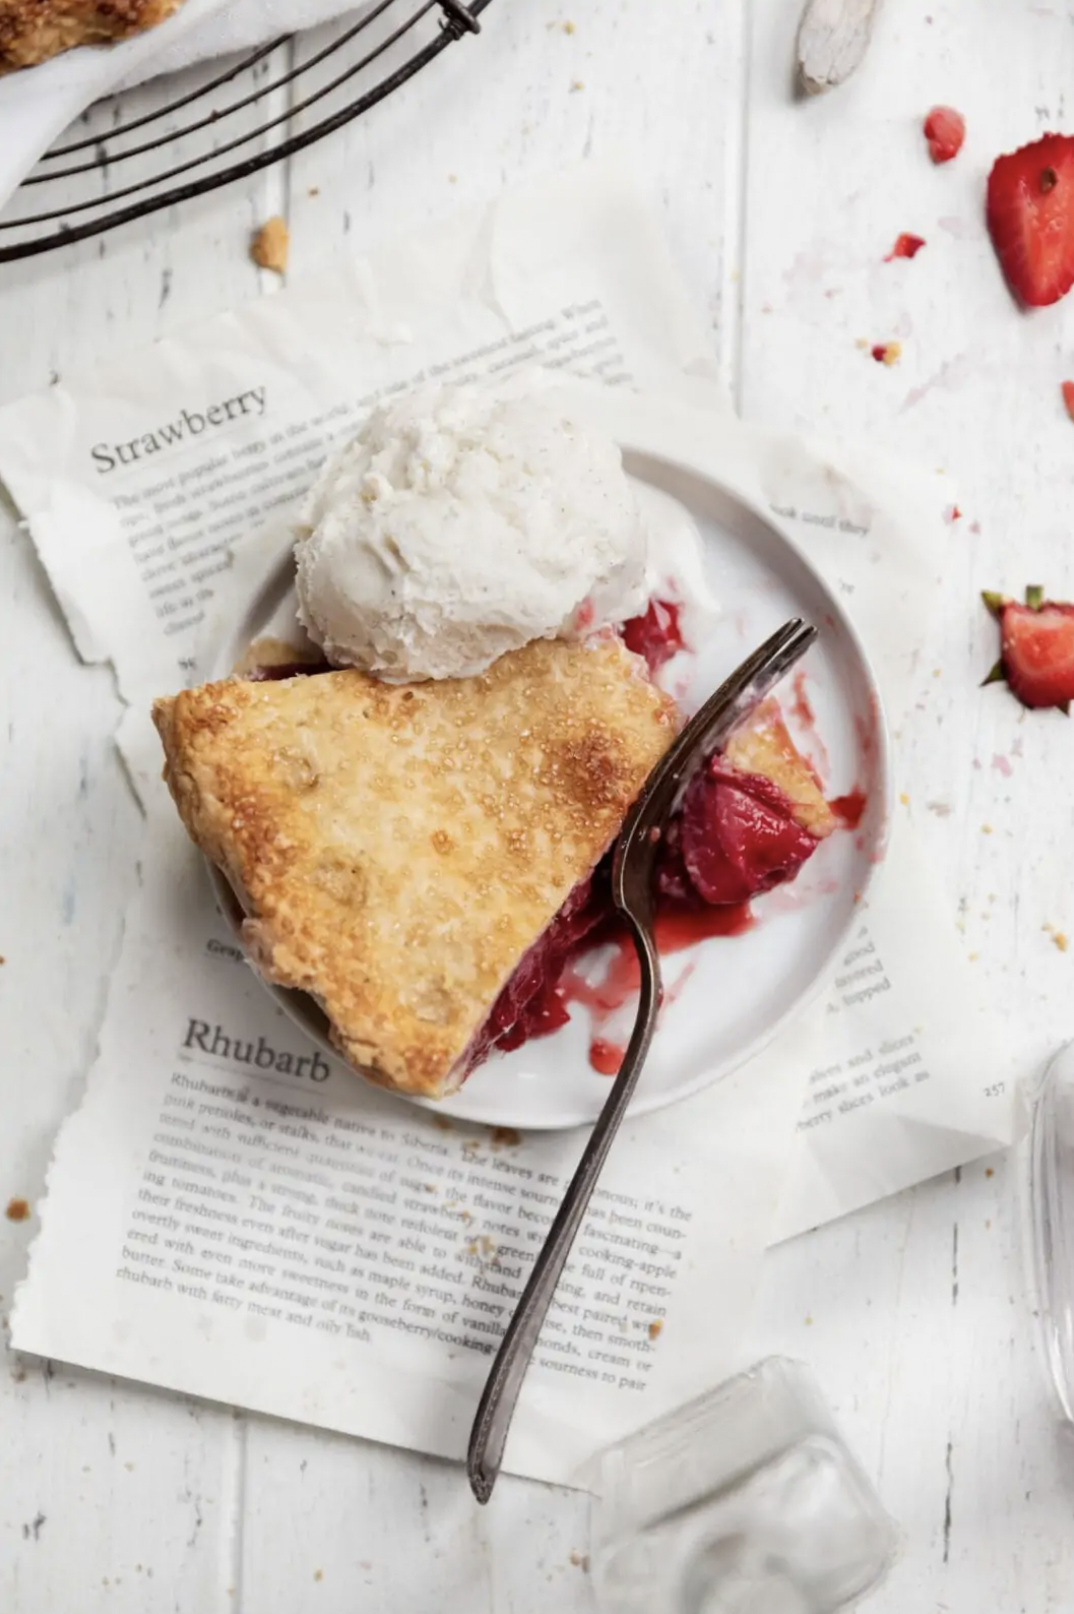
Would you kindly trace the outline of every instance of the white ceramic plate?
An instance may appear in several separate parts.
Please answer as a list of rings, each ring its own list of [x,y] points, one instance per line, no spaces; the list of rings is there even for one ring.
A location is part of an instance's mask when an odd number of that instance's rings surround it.
[[[795,883],[754,902],[758,923],[741,936],[711,939],[666,961],[665,986],[672,988],[630,1113],[642,1114],[680,1100],[729,1073],[760,1050],[830,979],[842,953],[858,902],[878,873],[890,807],[890,756],[876,682],[859,639],[838,602],[791,539],[763,512],[754,508],[710,474],[703,437],[673,433],[665,413],[640,398],[611,394],[583,410],[621,442],[627,472],[641,484],[682,505],[700,530],[709,585],[724,610],[695,658],[686,704],[692,709],[750,652],[787,618],[800,615],[822,631],[805,661],[808,695],[825,751],[823,779],[829,797],[864,789],[868,805],[857,832],[838,831],[818,849]],[[508,1055],[495,1056],[473,1074],[457,1094],[430,1107],[467,1120],[527,1129],[562,1128],[594,1122],[608,1092],[608,1080],[589,1066],[589,1013],[576,1007],[569,1025]],[[280,556],[220,655],[215,674],[223,677],[253,640],[269,633],[289,640],[296,635],[290,549]],[[285,1010],[328,1055],[325,1015],[308,996],[268,986]],[[218,899],[236,929],[242,917],[222,875],[212,870]],[[795,733],[788,689],[782,703]]]

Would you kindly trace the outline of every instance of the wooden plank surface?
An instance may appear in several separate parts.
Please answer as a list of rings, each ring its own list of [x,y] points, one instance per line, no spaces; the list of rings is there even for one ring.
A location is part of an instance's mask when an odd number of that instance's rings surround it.
[[[724,370],[749,414],[774,423],[870,439],[951,474],[961,511],[953,558],[922,663],[920,697],[930,717],[914,753],[913,811],[989,991],[1023,1029],[1028,1064],[1067,1031],[1074,954],[1061,954],[1042,925],[1074,930],[1074,847],[1069,800],[1069,731],[1057,718],[1025,719],[1000,691],[976,692],[993,644],[973,591],[1042,580],[1063,593],[1074,589],[1068,532],[1074,437],[1058,398],[1074,331],[1074,302],[1028,320],[1011,308],[980,226],[983,179],[994,154],[1061,121],[1074,62],[1074,33],[1060,12],[967,0],[897,0],[859,70],[835,96],[796,102],[791,81],[800,0],[685,0],[673,10],[642,0],[495,0],[483,29],[371,115],[280,170],[88,246],[0,272],[3,400],[276,286],[246,259],[248,231],[282,206],[290,213],[293,277],[534,174],[618,155],[654,190],[681,271],[712,323]],[[589,1607],[584,1498],[508,1481],[488,1511],[476,1511],[452,1467],[72,1372],[20,1363],[7,1354],[0,1372],[0,1606],[5,1614],[307,1614],[578,1612]],[[876,1612],[1070,1614],[1074,1550],[1068,1523],[1071,1477],[1048,1412],[1018,1284],[1011,1173],[990,1161],[787,1246],[771,1256],[755,1346],[811,1360],[905,1535],[901,1560]],[[108,671],[79,668],[26,537],[0,519],[0,901],[1,1197],[39,1198],[54,1133],[80,1092],[134,871],[139,824],[109,744],[118,709]],[[957,163],[935,170],[924,153],[920,119],[935,100],[966,112],[970,138]],[[34,1226],[0,1221],[0,1309],[9,1303]],[[900,230],[924,234],[929,246],[911,262],[882,263]],[[874,365],[857,341],[898,338],[904,350],[898,367]]]

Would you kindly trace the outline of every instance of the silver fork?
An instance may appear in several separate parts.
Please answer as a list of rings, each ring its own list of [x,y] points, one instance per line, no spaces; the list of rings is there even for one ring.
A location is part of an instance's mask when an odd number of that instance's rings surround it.
[[[664,826],[698,767],[717,750],[804,654],[816,637],[816,629],[795,618],[782,627],[732,673],[689,722],[651,774],[625,822],[613,855],[612,894],[615,906],[627,921],[639,957],[641,978],[637,1016],[625,1056],[493,1362],[471,1429],[467,1465],[471,1487],[479,1503],[488,1502],[498,1475],[513,1413],[544,1319],[608,1153],[634,1091],[653,1037],[660,997],[660,967],[652,933],[654,867]]]

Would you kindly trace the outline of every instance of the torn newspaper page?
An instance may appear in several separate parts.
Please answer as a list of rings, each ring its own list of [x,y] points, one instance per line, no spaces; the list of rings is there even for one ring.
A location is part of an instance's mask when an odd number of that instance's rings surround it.
[[[532,1134],[464,1126],[380,1092],[312,1048],[257,984],[214,906],[202,864],[164,798],[151,809],[143,883],[129,918],[87,1098],[60,1134],[28,1280],[18,1289],[11,1327],[16,1348],[233,1404],[439,1455],[461,1459],[489,1361],[581,1153],[583,1132]],[[570,1484],[600,1447],[709,1386],[735,1367],[788,1158],[802,1085],[801,1043],[818,1033],[796,1025],[793,1048],[776,1045],[746,1070],[681,1105],[624,1125],[553,1303],[512,1429],[505,1465],[512,1472]]]

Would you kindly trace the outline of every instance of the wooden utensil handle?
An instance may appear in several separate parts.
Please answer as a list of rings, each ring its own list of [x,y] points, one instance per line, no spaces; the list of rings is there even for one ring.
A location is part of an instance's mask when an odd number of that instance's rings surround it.
[[[843,82],[857,68],[865,53],[881,0],[807,0],[799,29],[797,47],[798,73],[802,87],[810,94],[818,94]]]

